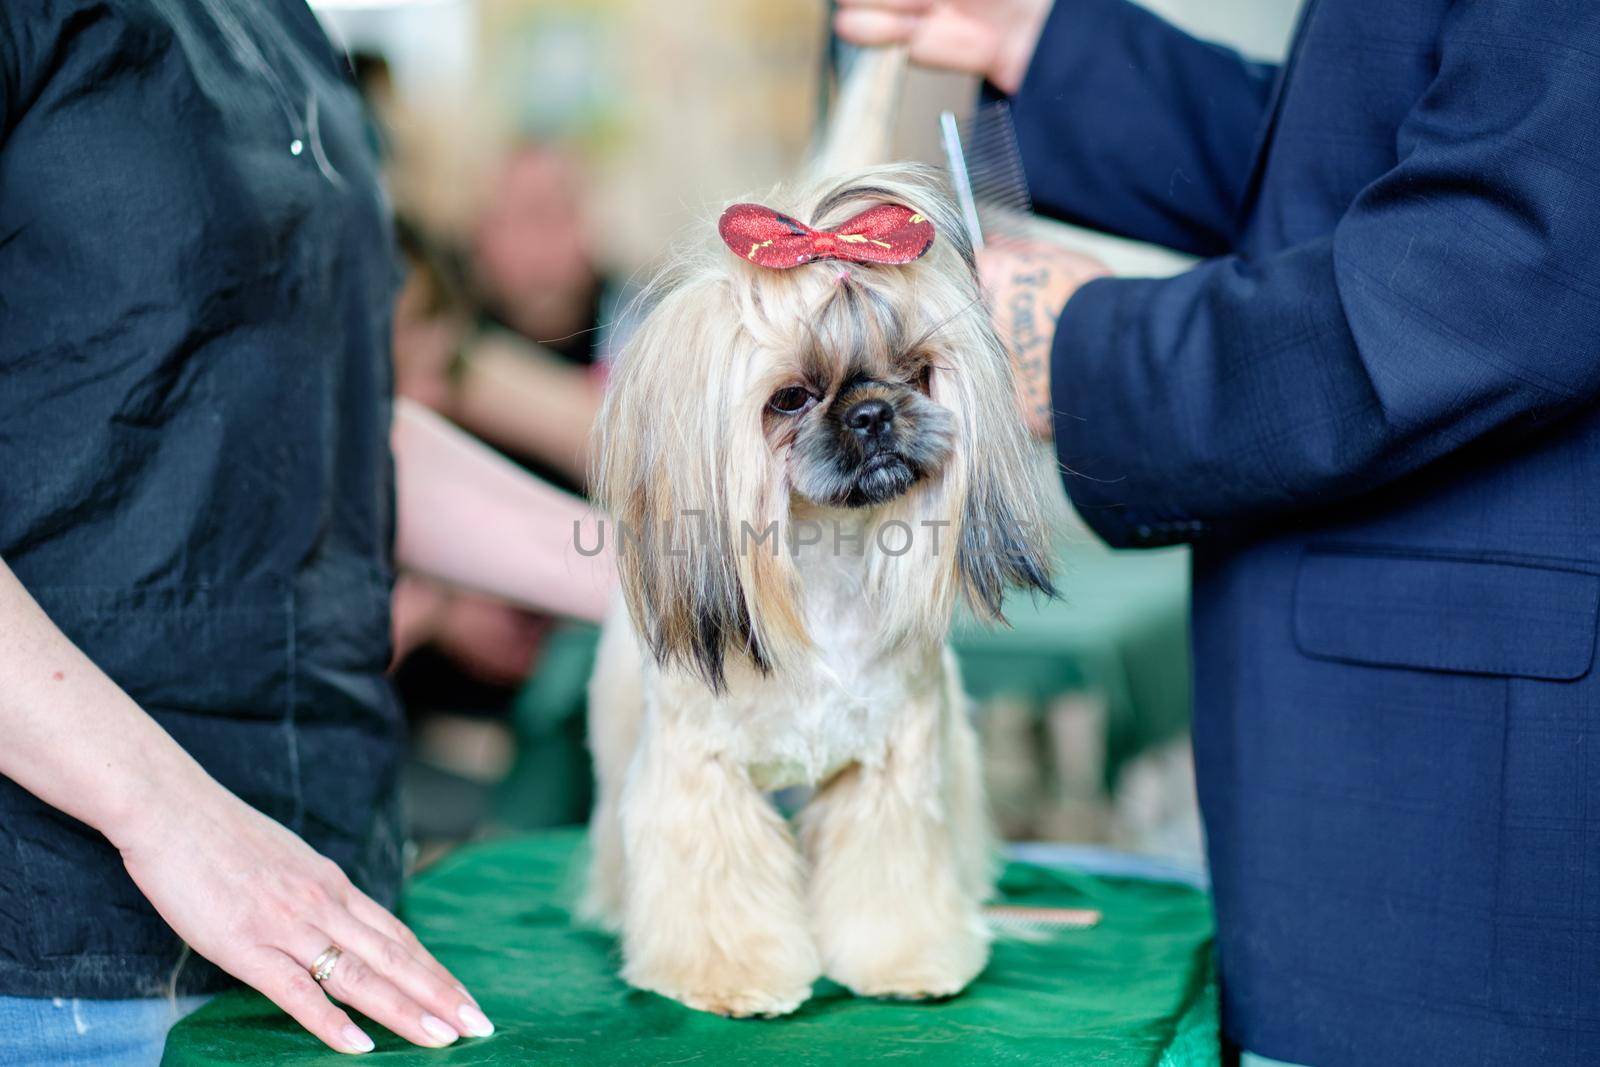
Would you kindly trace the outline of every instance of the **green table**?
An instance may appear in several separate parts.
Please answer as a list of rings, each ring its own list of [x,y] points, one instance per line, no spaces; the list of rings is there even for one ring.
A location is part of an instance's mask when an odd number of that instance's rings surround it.
[[[1041,942],[1001,939],[986,973],[961,996],[943,1003],[911,1004],[856,999],[826,981],[798,1014],[776,1021],[732,1021],[697,1013],[660,997],[631,990],[616,977],[616,950],[610,938],[573,927],[567,905],[577,875],[577,834],[566,830],[465,848],[415,879],[405,897],[404,915],[445,964],[470,986],[500,1029],[494,1037],[432,1052],[415,1048],[373,1027],[379,1050],[367,1059],[391,1064],[694,1065],[793,1065],[799,1067],[889,1062],[946,1067],[971,1064],[1087,1064],[1192,1067],[1217,1063],[1216,995],[1212,977],[1210,909],[1203,893],[1175,884],[1094,876],[1012,863],[1003,880],[1004,897],[1013,903],[1100,908],[1106,918],[1096,929],[1054,932]],[[328,1051],[253,992],[223,994],[172,1031],[164,1063],[170,1067],[295,1063],[348,1066],[351,1059]]]

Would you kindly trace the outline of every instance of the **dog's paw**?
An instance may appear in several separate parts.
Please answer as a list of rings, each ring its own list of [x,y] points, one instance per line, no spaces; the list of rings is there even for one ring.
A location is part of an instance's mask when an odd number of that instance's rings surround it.
[[[963,991],[983,970],[989,959],[989,943],[986,937],[974,932],[964,931],[941,940],[895,951],[886,951],[880,946],[858,944],[836,954],[828,962],[825,973],[857,996],[906,1000],[928,1000],[952,997]]]
[[[693,1009],[732,1018],[772,1018],[790,1014],[799,1008],[811,995],[811,986],[783,991],[739,990],[700,991],[665,994]]]
[[[809,944],[784,966],[762,967],[732,966],[723,961],[701,959],[633,960],[624,968],[623,979],[635,987],[671,998],[693,1009],[732,1018],[773,1017],[791,1014],[810,997],[814,980],[820,976],[820,966]]]
[[[841,977],[835,979],[857,996],[910,1001],[933,1000],[952,997],[963,991],[982,968],[968,974],[941,973],[936,969],[919,972],[915,970],[864,977],[848,982]]]
[[[718,981],[707,976],[692,977],[682,983],[654,980],[649,976],[636,973],[625,974],[625,979],[637,988],[662,995],[696,1010],[731,1018],[768,1018],[791,1014],[811,996],[812,982],[790,983],[776,981],[767,986],[753,980]]]

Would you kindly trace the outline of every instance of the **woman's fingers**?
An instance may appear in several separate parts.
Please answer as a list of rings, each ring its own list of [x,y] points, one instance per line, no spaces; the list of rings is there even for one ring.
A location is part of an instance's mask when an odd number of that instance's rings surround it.
[[[347,906],[355,918],[406,947],[411,954],[431,969],[442,979],[462,992],[476,1006],[476,999],[460,980],[439,962],[408,927],[389,911],[352,885],[348,891]]]
[[[480,1013],[462,1013],[470,998],[457,990],[454,978],[422,950],[398,922],[356,892],[336,863],[319,855],[287,829],[220,789],[209,811],[200,811],[181,835],[136,840],[123,851],[128,871],[157,909],[196,950],[267,995],[302,1026],[332,1048],[345,1052],[369,1052],[374,1044],[333,1001],[360,1012],[418,1046],[440,1047],[456,1042],[462,1032],[486,1033],[491,1029]],[[336,944],[343,950],[320,986],[310,972],[322,952]],[[363,922],[351,910],[372,908],[373,922]],[[179,818],[191,815],[191,805],[175,811]],[[186,843],[182,850],[169,845],[173,838]]]
[[[250,984],[293,1018],[305,1029],[336,1051],[353,1054],[369,1052],[375,1047],[371,1038],[355,1025],[346,1013],[330,1001],[308,970],[280,951],[265,948],[247,978]]]
[[[346,912],[340,919],[328,923],[329,932],[345,951],[368,963],[417,1004],[458,1031],[477,1037],[489,1037],[494,1031],[493,1025],[443,968],[420,959],[403,943]]]
[[[420,1046],[437,1048],[452,1044],[460,1037],[457,1029],[407,993],[377,968],[381,965],[366,959],[322,930],[307,928],[295,936],[290,953],[308,972],[325,949],[337,943],[341,952],[327,979],[321,983],[323,991],[340,1002],[353,1008],[405,1039]]]

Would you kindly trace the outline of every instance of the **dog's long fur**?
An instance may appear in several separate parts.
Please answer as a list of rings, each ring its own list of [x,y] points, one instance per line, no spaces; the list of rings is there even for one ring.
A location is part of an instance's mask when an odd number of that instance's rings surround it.
[[[942,996],[959,992],[984,966],[988,942],[978,905],[990,889],[990,856],[976,746],[945,637],[957,598],[995,619],[1009,584],[1051,591],[1039,485],[1030,468],[1008,359],[990,324],[956,213],[933,171],[898,165],[778,192],[763,202],[823,229],[875,203],[899,202],[932,219],[938,236],[924,258],[900,267],[820,262],[779,272],[748,264],[710,236],[664,277],[656,304],[617,364],[599,425],[599,495],[616,524],[624,603],[607,625],[591,689],[591,736],[600,788],[591,829],[590,915],[622,932],[626,980],[698,1008],[736,1016],[792,1012],[823,972],[861,995]],[[894,417],[878,458],[856,456],[844,419],[866,400],[882,400]],[[793,784],[817,788],[793,832],[764,794]],[[798,383],[815,394],[803,415],[782,415],[768,401]],[[818,543],[794,533],[820,522]]]

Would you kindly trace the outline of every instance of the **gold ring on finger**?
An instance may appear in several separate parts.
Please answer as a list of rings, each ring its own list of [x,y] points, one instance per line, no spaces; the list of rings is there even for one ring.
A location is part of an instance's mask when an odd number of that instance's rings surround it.
[[[336,945],[329,945],[315,960],[310,969],[311,977],[320,984],[327,982],[333,974],[342,955],[342,950]]]

